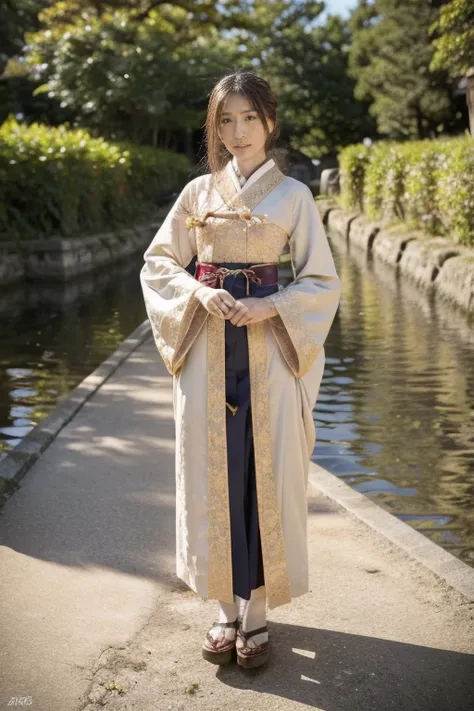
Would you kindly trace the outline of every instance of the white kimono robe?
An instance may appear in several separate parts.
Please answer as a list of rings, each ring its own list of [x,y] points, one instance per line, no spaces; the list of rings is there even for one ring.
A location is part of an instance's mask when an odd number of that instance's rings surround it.
[[[201,597],[233,602],[233,589],[229,507],[227,479],[224,320],[209,314],[193,294],[202,285],[184,269],[196,254],[199,262],[278,263],[283,254],[290,252],[295,280],[267,298],[275,305],[279,315],[248,326],[251,397],[258,510],[267,602],[270,610],[308,591],[307,521],[307,490],[309,461],[315,445],[315,427],[312,414],[325,365],[324,343],[338,308],[341,286],[320,216],[308,187],[294,178],[284,176],[270,158],[241,186],[231,162],[217,175],[205,174],[187,183],[145,253],[141,279],[146,306],[158,350],[173,378],[174,410],[176,429],[176,575]]]

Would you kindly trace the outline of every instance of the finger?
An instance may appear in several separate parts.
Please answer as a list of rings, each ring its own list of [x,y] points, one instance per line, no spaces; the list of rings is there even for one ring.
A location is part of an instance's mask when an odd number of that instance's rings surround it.
[[[219,298],[223,299],[226,303],[230,303],[232,304],[237,300],[233,297],[231,293],[226,290],[216,290],[215,293]]]
[[[254,318],[252,314],[252,310],[251,309],[247,309],[247,311],[245,315],[244,314],[244,319],[238,324],[241,325],[249,325],[249,324],[254,322]]]
[[[239,311],[241,307],[240,305],[236,304],[234,304],[229,310],[226,315],[227,320],[228,319],[232,319]]]
[[[248,312],[248,311],[247,307],[243,306],[242,306],[238,313],[235,316],[232,321],[233,324],[237,326],[242,325],[246,325],[242,322],[246,319]]]
[[[236,314],[240,313],[242,310],[246,310],[247,308],[241,301],[237,300],[236,300],[233,306],[233,313]]]
[[[219,301],[217,305],[220,310],[223,314],[227,316],[228,312],[229,314],[230,307],[227,303],[223,301]]]
[[[226,315],[233,306],[233,302],[229,302],[225,299],[221,297],[218,297],[218,298],[215,302],[220,310]]]

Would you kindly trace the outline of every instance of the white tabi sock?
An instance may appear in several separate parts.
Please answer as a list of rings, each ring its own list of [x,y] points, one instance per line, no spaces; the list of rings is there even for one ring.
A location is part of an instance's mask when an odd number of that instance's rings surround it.
[[[266,596],[261,594],[260,588],[258,591],[252,589],[250,600],[240,599],[240,614],[242,619],[242,623],[241,627],[244,632],[248,632],[266,625]],[[254,647],[268,641],[268,632],[264,632],[248,638],[246,646],[250,647]]]
[[[219,612],[218,622],[231,622],[237,619],[239,611],[239,603],[234,595],[234,603],[228,603],[218,600],[218,614]],[[209,631],[214,640],[224,635],[227,640],[235,640],[236,634],[236,628],[224,628],[215,626]]]

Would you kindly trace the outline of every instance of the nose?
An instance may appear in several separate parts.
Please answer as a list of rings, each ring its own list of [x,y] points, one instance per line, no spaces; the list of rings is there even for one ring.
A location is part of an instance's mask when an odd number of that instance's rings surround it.
[[[236,123],[235,134],[235,138],[238,140],[245,137],[246,133],[245,127],[243,123]]]

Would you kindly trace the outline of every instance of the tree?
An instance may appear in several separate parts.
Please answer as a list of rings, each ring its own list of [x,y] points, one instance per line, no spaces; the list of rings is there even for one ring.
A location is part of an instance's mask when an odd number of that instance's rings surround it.
[[[376,119],[380,133],[399,139],[422,138],[436,135],[455,123],[452,90],[446,72],[429,68],[434,51],[428,29],[436,19],[438,10],[429,6],[425,0],[361,0],[350,18],[349,23],[353,33],[353,44],[350,51],[349,62],[350,73],[357,81],[355,92],[357,98],[371,101],[370,112]]]
[[[202,96],[206,94],[202,78],[220,66],[231,49],[221,41],[215,24],[219,18],[215,2],[197,2],[186,0],[168,3],[151,1],[143,10],[143,1],[128,2],[110,1],[106,3],[78,0],[63,0],[52,5],[40,13],[41,30],[27,35],[26,59],[34,78],[39,84],[36,93],[44,92],[59,99],[62,106],[74,109],[78,122],[107,137],[124,138],[169,147],[173,131],[198,127],[203,118]]]
[[[243,50],[241,61],[244,66],[250,62],[270,82],[278,97],[283,141],[314,158],[337,153],[342,146],[376,134],[375,123],[368,113],[368,104],[354,98],[355,81],[347,74],[348,54],[351,38],[347,24],[338,16],[329,16],[322,24],[321,17],[325,4],[314,0],[305,0],[297,4],[276,0],[271,5],[265,0],[255,0],[246,29],[238,32]]]
[[[75,112],[78,123],[107,137],[122,138],[174,148],[176,136],[202,127],[205,118],[206,98],[215,81],[224,71],[242,67],[253,67],[269,80],[279,96],[283,140],[315,157],[338,150],[342,146],[374,133],[375,126],[367,111],[367,106],[353,97],[355,81],[347,76],[347,60],[350,37],[346,24],[338,17],[329,17],[325,24],[318,24],[324,4],[316,0],[303,0],[297,4],[288,0],[229,0],[225,3],[185,0],[150,2],[145,6],[142,0],[60,0],[40,13],[41,30],[27,35],[26,58],[38,85],[37,93],[57,98],[63,108]]]
[[[466,96],[469,113],[470,132],[474,137],[474,3],[470,0],[453,0],[441,8],[439,16],[431,27],[431,31],[435,36],[433,43],[435,51],[430,67],[433,71],[438,70],[446,70],[451,78],[456,79],[466,76]]]
[[[4,72],[10,58],[20,55],[25,43],[24,36],[26,32],[38,29],[38,13],[49,4],[48,0],[3,0],[0,6],[0,77]]]

